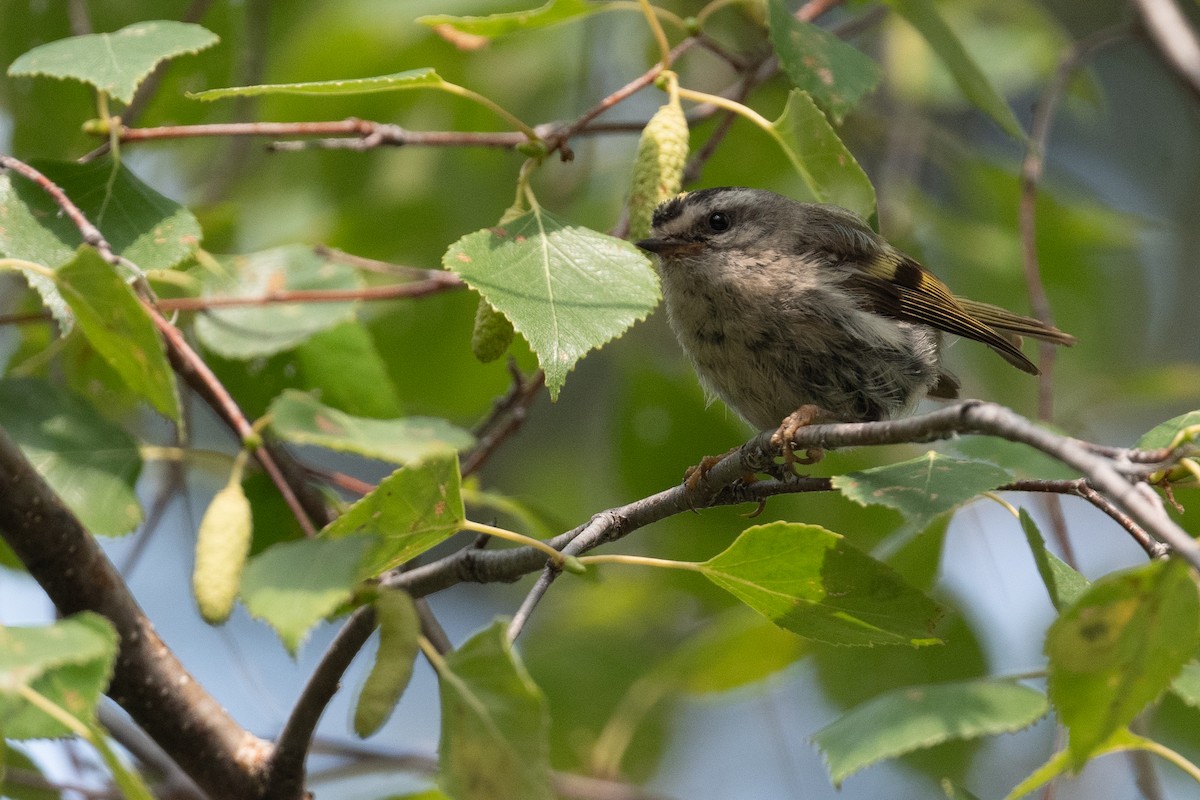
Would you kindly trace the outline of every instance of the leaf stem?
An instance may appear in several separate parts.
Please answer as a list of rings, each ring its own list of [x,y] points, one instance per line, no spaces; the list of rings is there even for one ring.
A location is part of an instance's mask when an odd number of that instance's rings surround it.
[[[1020,514],[1016,507],[1001,496],[996,492],[989,491],[987,492],[982,492],[981,496],[993,501],[1005,508],[1010,513],[1016,518],[1020,520]]]
[[[545,553],[557,567],[562,567],[565,560],[563,554],[550,545],[541,540],[509,530],[465,519],[461,524],[462,529],[476,532],[513,542],[517,544],[532,547]]]
[[[668,569],[675,569],[698,572],[703,572],[702,565],[698,563],[623,554],[603,554],[578,557],[578,561],[584,565],[605,564],[620,564],[636,566],[644,566]]]
[[[447,92],[473,101],[489,109],[504,119],[524,134],[533,142],[540,142],[541,138],[533,128],[491,99],[481,94],[462,86],[443,80],[437,87]]]
[[[648,24],[660,50],[660,63],[664,69],[668,69],[670,62],[670,44],[649,0],[639,0],[640,6]]]
[[[1186,773],[1196,782],[1200,784],[1200,768],[1176,751],[1154,740],[1143,738],[1140,744],[1141,749],[1145,750],[1161,757],[1179,768]]]

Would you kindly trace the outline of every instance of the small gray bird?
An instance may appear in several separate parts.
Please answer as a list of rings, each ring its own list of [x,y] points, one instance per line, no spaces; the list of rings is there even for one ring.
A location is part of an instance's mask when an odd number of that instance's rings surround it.
[[[684,193],[659,205],[653,216],[651,236],[636,245],[659,256],[664,300],[671,325],[709,393],[717,395],[758,430],[779,428],[787,417],[793,428],[816,421],[854,422],[887,419],[911,409],[922,397],[957,398],[960,382],[942,366],[942,332],[981,341],[1018,369],[1034,375],[1039,370],[1020,350],[1021,334],[1067,346],[1075,339],[1054,327],[992,305],[959,298],[921,265],[896,249],[853,213],[837,206],[802,203],[765,190],[724,187]]]

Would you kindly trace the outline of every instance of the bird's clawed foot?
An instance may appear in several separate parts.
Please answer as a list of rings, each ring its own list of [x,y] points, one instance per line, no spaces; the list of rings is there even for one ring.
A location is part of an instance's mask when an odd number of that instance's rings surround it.
[[[786,417],[770,439],[772,446],[779,448],[783,456],[785,474],[795,474],[794,468],[796,464],[809,465],[818,462],[824,456],[824,449],[818,446],[807,447],[803,457],[797,456],[793,448],[793,439],[801,429],[820,421],[826,416],[825,412],[817,406],[810,404],[805,404]]]
[[[739,449],[735,448],[719,455],[703,457],[698,464],[689,468],[685,473],[684,482],[687,490],[691,492],[696,491],[700,483],[715,465]]]

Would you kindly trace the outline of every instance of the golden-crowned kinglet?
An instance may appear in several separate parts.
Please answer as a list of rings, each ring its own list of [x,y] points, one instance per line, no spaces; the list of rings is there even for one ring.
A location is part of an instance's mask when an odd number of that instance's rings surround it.
[[[1075,340],[1058,329],[992,305],[955,297],[939,279],[877,235],[860,217],[840,207],[799,202],[768,191],[727,187],[686,192],[657,206],[650,236],[636,245],[659,256],[664,299],[670,323],[705,386],[759,430],[775,429],[798,408],[816,406],[807,421],[865,421],[886,419],[908,410],[924,396],[955,398],[960,383],[941,364],[942,331],[983,342],[1024,373],[1037,374],[1037,368],[1019,349],[1021,334],[1068,346]]]

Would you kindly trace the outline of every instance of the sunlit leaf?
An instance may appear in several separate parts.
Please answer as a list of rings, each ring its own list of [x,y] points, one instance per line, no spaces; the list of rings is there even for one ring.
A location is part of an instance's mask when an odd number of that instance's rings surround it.
[[[1170,446],[1181,430],[1200,426],[1200,411],[1191,411],[1173,418],[1157,425],[1141,437],[1135,446],[1140,449],[1152,450]]]
[[[86,164],[35,159],[30,163],[62,189],[91,223],[97,226],[113,250],[144,270],[170,269],[193,255],[201,239],[200,225],[190,211],[152,189],[123,165],[114,170],[111,160],[101,158]],[[55,268],[75,258],[77,250],[84,243],[78,229],[46,192],[31,182],[5,172],[0,175],[0,255]],[[25,274],[65,333],[71,330],[73,319],[52,280],[31,271]]]
[[[1167,688],[1200,644],[1200,598],[1185,561],[1175,559],[1155,562],[1098,580],[1050,626],[1044,647],[1049,659],[1049,694],[1070,734],[1068,753],[1072,768],[1081,767],[1114,732],[1122,728]]]
[[[932,632],[942,611],[923,593],[907,584],[894,570],[851,546],[843,537],[816,525],[779,522],[747,528],[728,549],[698,566],[704,575],[782,627],[804,637],[836,645],[905,645],[918,646],[940,643]]]
[[[880,761],[945,742],[1013,732],[1029,726],[1048,712],[1048,700],[1042,692],[1012,682],[984,679],[964,682],[905,687],[879,696],[855,708],[813,735],[813,739],[825,756],[833,782],[838,785],[855,772]]]
[[[505,622],[497,621],[449,654],[438,668],[441,702],[442,728],[439,746],[442,788],[456,800],[550,800],[554,797],[549,784],[549,715],[544,697],[515,655],[507,638]]]
[[[152,407],[171,419],[179,419],[179,403],[173,372],[168,361],[163,343],[154,324],[130,287],[94,248],[82,247],[76,257],[58,270],[55,277],[60,292],[68,304],[84,337],[133,392],[149,401]]]
[[[561,221],[538,207],[500,225],[464,236],[451,246],[442,260],[446,268],[458,273],[496,309],[507,316],[537,354],[552,397],[556,397],[569,371],[587,352],[608,342],[648,315],[661,299],[656,276],[646,256],[628,242]]]
[[[138,86],[161,62],[182,55],[196,53],[219,42],[217,35],[196,24],[167,20],[134,23],[113,33],[89,34],[67,38],[36,47],[17,58],[8,69],[9,76],[34,75],[63,79],[76,79],[87,83],[125,103],[131,102]]]
[[[3,732],[5,737],[15,739],[58,737],[70,733],[63,725],[19,697],[22,687],[30,687],[81,720],[92,720],[102,692],[107,687],[118,646],[118,637],[111,623],[97,614],[84,612],[43,627],[0,627],[0,720],[4,721]]]
[[[55,492],[91,533],[108,536],[123,535],[133,531],[142,519],[142,511],[134,488],[141,466],[141,456],[136,442],[123,428],[107,420],[82,398],[49,383],[34,379],[8,378],[0,380],[0,424]]]
[[[417,461],[437,453],[452,453],[470,446],[474,441],[474,436],[442,419],[421,417],[380,420],[352,416],[321,404],[311,395],[288,389],[270,407],[272,430],[282,439],[300,444],[309,444],[401,464]]]
[[[380,482],[376,489],[359,500],[322,531],[322,537],[337,538],[365,532],[371,533],[376,544],[363,565],[367,573],[375,575],[400,564],[431,548],[456,532],[465,516],[460,490],[460,480],[457,457],[437,456],[402,467]]]
[[[366,737],[377,731],[391,714],[409,682],[419,649],[420,622],[412,598],[404,591],[383,589],[375,600],[374,607],[379,629],[379,645],[372,668],[359,695],[354,714],[354,730],[361,737]]]
[[[274,628],[288,651],[294,655],[313,626],[348,601],[359,582],[370,574],[364,567],[368,552],[376,544],[374,536],[353,535],[333,539],[327,538],[307,539],[274,545],[249,561],[243,573],[241,591],[242,601],[251,614],[264,620]]]
[[[854,108],[862,97],[873,90],[882,76],[881,68],[873,60],[825,29],[797,19],[791,14],[783,0],[770,0],[768,7],[770,38],[781,65],[795,87],[805,91],[839,124],[847,113]]]
[[[1185,664],[1171,684],[1171,691],[1183,701],[1194,708],[1200,708],[1200,663],[1192,661]]]
[[[196,333],[206,347],[227,358],[246,359],[269,355],[293,348],[318,332],[325,331],[353,318],[357,302],[348,300],[325,302],[264,302],[258,305],[210,308],[196,319]],[[319,257],[310,247],[291,245],[245,255],[221,258],[223,274],[196,271],[202,282],[204,298],[265,298],[276,292],[297,291],[354,290],[362,287],[361,277],[349,266]]]
[[[582,0],[548,0],[544,5],[525,11],[500,13],[483,16],[430,15],[418,17],[416,21],[432,27],[446,25],[461,33],[492,39],[516,32],[540,29],[592,14],[603,9],[603,5]]]
[[[807,92],[797,89],[790,93],[783,114],[771,125],[786,155],[816,201],[840,205],[868,220],[874,219],[876,201],[875,190],[869,179]]]
[[[1012,480],[1011,472],[990,463],[956,458],[930,451],[924,455],[904,462],[832,477],[833,485],[848,498],[862,505],[883,505],[899,510],[914,529],[923,529],[937,516],[975,497],[981,492],[991,490]]]
[[[396,73],[364,78],[278,84],[269,84],[213,89],[187,94],[190,99],[209,101],[235,97],[281,94],[318,96],[367,94],[444,85],[444,81],[433,68],[419,68]]]

